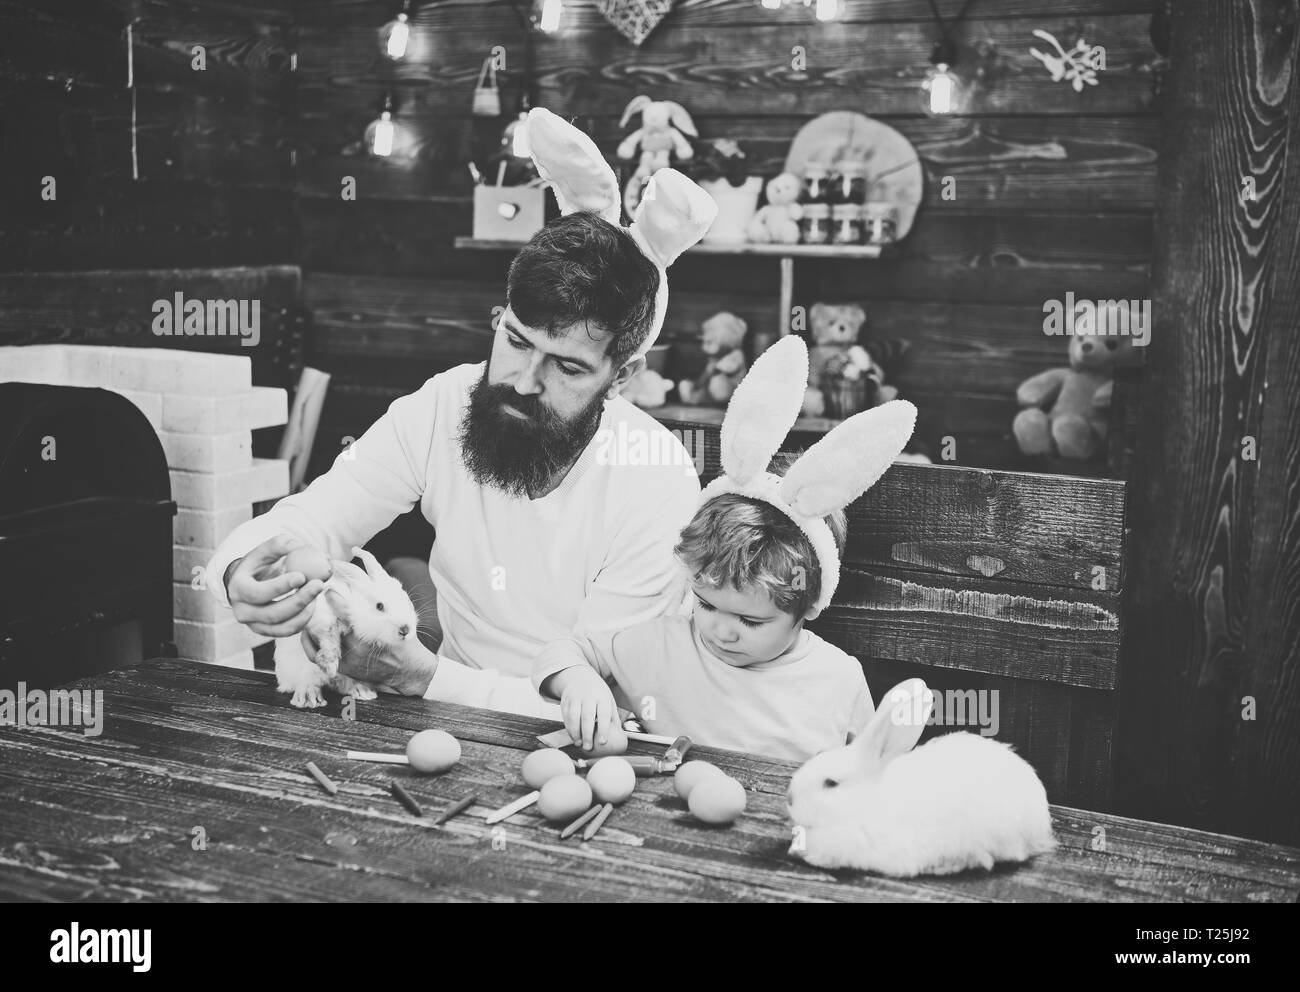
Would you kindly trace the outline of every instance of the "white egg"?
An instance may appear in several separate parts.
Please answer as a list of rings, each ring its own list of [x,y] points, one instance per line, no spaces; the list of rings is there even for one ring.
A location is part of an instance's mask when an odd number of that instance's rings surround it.
[[[688,801],[690,793],[702,779],[711,775],[725,775],[720,769],[710,763],[698,760],[685,762],[677,769],[674,775],[674,786],[679,797]]]
[[[631,764],[621,757],[612,756],[603,758],[593,764],[588,771],[587,781],[597,801],[604,803],[619,804],[626,800],[635,790],[636,776]]]
[[[558,749],[548,748],[531,752],[524,760],[522,767],[522,777],[530,789],[538,790],[551,779],[559,775],[573,775],[576,768],[574,761],[566,754]]]
[[[607,728],[608,738],[604,746],[596,741],[591,750],[580,750],[584,757],[600,757],[623,754],[628,750],[629,741],[625,731],[614,723]]]
[[[461,748],[459,742],[449,734],[440,730],[425,730],[414,735],[407,744],[407,756],[411,767],[416,771],[428,774],[439,774],[446,771],[459,762],[461,755]]]
[[[688,801],[688,807],[691,813],[703,822],[714,824],[730,824],[745,810],[746,794],[744,788],[734,778],[723,776],[706,776],[691,790]]]
[[[571,821],[587,810],[592,804],[592,791],[587,782],[576,774],[555,776],[542,786],[537,804],[539,812],[549,821]]]

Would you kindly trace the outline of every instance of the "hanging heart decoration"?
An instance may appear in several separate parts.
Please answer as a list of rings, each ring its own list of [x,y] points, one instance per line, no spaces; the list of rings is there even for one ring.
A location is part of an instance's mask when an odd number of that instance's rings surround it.
[[[596,5],[599,10],[613,26],[633,43],[639,46],[671,10],[675,0],[597,0]]]

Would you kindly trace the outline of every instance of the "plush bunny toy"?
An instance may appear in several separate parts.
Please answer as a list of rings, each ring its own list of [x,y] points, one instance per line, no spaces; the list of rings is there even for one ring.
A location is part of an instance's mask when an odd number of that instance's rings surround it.
[[[716,218],[717,206],[712,197],[680,172],[665,167],[652,174],[627,230],[647,258],[657,266],[660,277],[651,329],[637,354],[645,355],[662,330],[668,299],[667,269],[681,253],[698,242]],[[530,110],[526,123],[531,154],[540,176],[551,184],[563,216],[582,210],[592,213],[617,226],[620,221],[620,199],[617,177],[590,137],[543,107]]]
[[[640,151],[638,166],[625,187],[624,205],[629,215],[635,210],[642,186],[656,170],[670,166],[670,155],[675,155],[679,162],[692,158],[693,150],[681,132],[694,137],[698,134],[689,113],[678,103],[671,101],[654,101],[648,96],[638,95],[629,102],[620,120],[620,129],[634,116],[641,113],[642,126],[634,131],[621,142],[616,151],[619,158],[630,160]]]
[[[850,744],[816,755],[794,774],[787,795],[789,813],[795,826],[790,853],[822,868],[854,868],[896,877],[952,873],[975,867],[991,869],[997,861],[1021,861],[1056,848],[1045,789],[1033,768],[1008,745],[977,734],[958,732],[938,736],[913,751],[933,708],[933,695],[921,679],[910,679],[891,689],[867,726]]]
[[[720,433],[721,459],[724,472],[702,491],[700,505],[728,492],[769,503],[796,523],[807,537],[816,556],[821,582],[820,596],[805,619],[814,619],[829,603],[838,583],[840,567],[835,541],[823,517],[854,502],[880,478],[906,446],[914,428],[917,410],[909,401],[894,400],[844,420],[802,455],[782,478],[765,470],[801,412],[809,366],[807,346],[800,337],[786,336],[765,350],[733,393]]]

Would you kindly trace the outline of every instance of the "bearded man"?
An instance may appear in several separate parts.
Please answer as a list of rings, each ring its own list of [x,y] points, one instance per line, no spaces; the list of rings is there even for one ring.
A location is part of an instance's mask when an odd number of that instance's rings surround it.
[[[338,670],[344,675],[428,698],[528,712],[530,662],[544,644],[583,629],[617,629],[681,609],[686,586],[670,549],[697,506],[699,482],[686,451],[666,428],[618,394],[644,364],[664,274],[628,230],[581,210],[549,224],[520,250],[509,271],[506,308],[497,321],[489,361],[444,371],[392,406],[325,474],[231,534],[209,562],[208,585],[235,617],[260,634],[286,639],[305,628],[323,583],[282,572],[281,558],[302,543],[342,559],[416,504],[436,532],[426,571],[434,589],[441,644],[430,645],[412,637],[382,656],[365,650],[346,655]],[[598,440],[639,435],[651,450],[678,452],[657,464],[627,464]]]

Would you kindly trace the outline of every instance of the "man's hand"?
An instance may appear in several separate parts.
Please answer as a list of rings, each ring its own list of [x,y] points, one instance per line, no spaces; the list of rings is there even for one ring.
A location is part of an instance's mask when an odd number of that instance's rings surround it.
[[[595,670],[584,664],[565,669],[548,680],[548,690],[559,695],[562,717],[572,742],[589,751],[597,741],[601,744],[607,743],[609,727],[618,721],[618,711],[611,689]]]
[[[414,637],[401,641],[395,647],[379,650],[364,644],[345,633],[343,639],[339,673],[360,682],[387,686],[404,695],[423,696],[427,690],[437,669],[439,659]],[[309,631],[304,630],[301,639],[302,646],[309,659],[315,662],[317,645]]]
[[[227,569],[226,588],[234,616],[256,633],[272,637],[290,636],[304,629],[312,616],[315,598],[324,589],[324,583],[315,579],[308,582],[302,572],[290,572],[265,578],[288,552],[303,544],[298,539],[286,534],[281,534],[263,543]],[[295,590],[294,594],[282,599],[278,598]]]

